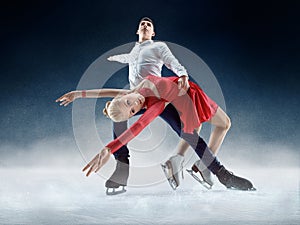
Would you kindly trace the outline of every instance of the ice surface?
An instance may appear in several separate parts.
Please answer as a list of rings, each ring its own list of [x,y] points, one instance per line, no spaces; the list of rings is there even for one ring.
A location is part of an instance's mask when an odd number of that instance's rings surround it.
[[[145,153],[131,151],[131,164],[129,180],[129,186],[126,193],[118,196],[106,196],[104,186],[105,178],[113,172],[115,163],[113,159],[100,171],[101,176],[93,174],[87,178],[80,170],[86,165],[75,144],[67,138],[49,140],[49,138],[25,147],[1,146],[0,165],[0,224],[24,224],[28,225],[67,224],[77,225],[82,224],[111,224],[115,225],[152,224],[186,224],[233,225],[237,224],[256,225],[275,224],[286,225],[300,224],[300,216],[299,183],[300,179],[299,156],[298,150],[285,145],[257,143],[250,139],[244,139],[239,142],[230,143],[230,138],[223,146],[218,156],[228,169],[239,175],[249,178],[257,188],[257,192],[248,192],[227,190],[214,178],[215,184],[211,190],[207,190],[185,172],[185,177],[178,189],[173,191],[166,180],[158,162],[165,159],[174,153],[178,139],[170,140],[160,146],[162,156],[150,157]],[[195,159],[190,149],[186,155],[186,168],[190,168]],[[94,149],[86,158],[87,160],[98,151]],[[148,153],[158,155],[154,150]],[[257,147],[253,149],[254,142]]]
[[[166,181],[159,184],[142,187],[128,187],[125,194],[114,196],[105,196],[104,179],[100,176],[94,174],[90,177],[86,178],[79,168],[55,168],[39,167],[31,168],[1,168],[0,173],[1,178],[0,195],[0,224],[102,224],[211,224],[256,224],[299,224],[300,219],[299,202],[299,168],[284,168],[264,169],[234,168],[234,173],[250,178],[258,190],[254,192],[248,192],[227,190],[215,179],[215,184],[212,190],[207,190],[191,178],[187,173],[180,187],[175,192],[171,189]]]

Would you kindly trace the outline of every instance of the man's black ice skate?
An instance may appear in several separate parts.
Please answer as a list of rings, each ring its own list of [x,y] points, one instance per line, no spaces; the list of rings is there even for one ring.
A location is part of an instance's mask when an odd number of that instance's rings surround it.
[[[120,194],[126,192],[125,186],[126,187],[127,186],[127,182],[129,175],[129,161],[127,157],[121,158],[121,157],[117,159],[116,169],[115,170],[111,177],[106,181],[105,186],[107,188],[106,193],[108,195],[115,195]]]
[[[254,188],[252,183],[248,180],[247,179],[236,176],[231,172],[227,170],[226,170],[224,166],[222,166],[219,170],[216,175],[221,183],[230,189],[242,190],[249,191],[255,191],[256,189]]]

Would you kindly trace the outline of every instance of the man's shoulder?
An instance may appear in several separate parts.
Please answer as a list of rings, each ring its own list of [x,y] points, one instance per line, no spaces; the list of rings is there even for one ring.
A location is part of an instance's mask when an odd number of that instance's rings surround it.
[[[153,42],[153,45],[165,47],[167,47],[167,44],[165,42],[161,41],[157,41]]]

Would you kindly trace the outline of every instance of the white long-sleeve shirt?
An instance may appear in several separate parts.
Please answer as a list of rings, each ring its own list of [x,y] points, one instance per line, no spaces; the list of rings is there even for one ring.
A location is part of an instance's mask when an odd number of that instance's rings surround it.
[[[141,43],[137,42],[129,54],[124,54],[112,56],[110,58],[111,61],[116,61],[122,63],[129,63],[129,81],[131,89],[137,86],[146,76],[150,75],[161,76],[162,66],[165,65],[169,69],[173,71],[177,76],[188,75],[186,70],[178,61],[174,56],[168,47],[165,42],[155,42],[151,40],[148,40]]]

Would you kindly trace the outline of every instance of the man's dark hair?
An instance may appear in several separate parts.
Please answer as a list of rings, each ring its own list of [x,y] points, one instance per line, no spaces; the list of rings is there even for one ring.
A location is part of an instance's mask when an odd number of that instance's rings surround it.
[[[154,25],[153,21],[151,21],[153,20],[148,17],[143,17],[140,21],[141,24],[141,21],[148,21],[152,23]]]

